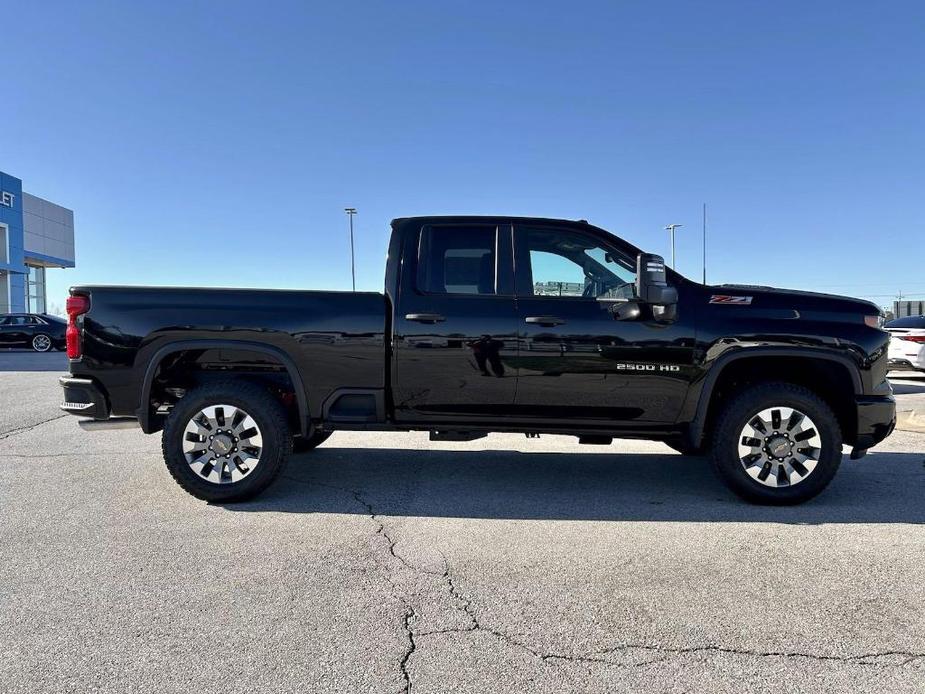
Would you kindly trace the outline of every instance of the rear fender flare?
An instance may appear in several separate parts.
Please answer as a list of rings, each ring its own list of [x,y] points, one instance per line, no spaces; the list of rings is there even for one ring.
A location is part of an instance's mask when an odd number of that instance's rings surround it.
[[[171,354],[182,351],[202,349],[219,349],[223,348],[240,349],[264,353],[279,361],[285,368],[292,382],[297,401],[299,420],[300,434],[304,436],[309,434],[309,411],[305,387],[299,371],[292,359],[283,350],[264,344],[239,340],[191,340],[172,342],[159,348],[147,365],[142,385],[142,391],[138,414],[138,419],[144,433],[152,433],[149,400],[155,374],[162,361]]]

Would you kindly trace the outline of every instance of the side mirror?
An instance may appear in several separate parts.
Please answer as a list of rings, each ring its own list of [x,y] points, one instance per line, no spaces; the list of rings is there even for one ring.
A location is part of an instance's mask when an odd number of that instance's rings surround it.
[[[654,254],[640,253],[637,257],[637,268],[636,291],[638,298],[642,301],[652,306],[653,317],[660,322],[671,322],[676,318],[678,295],[675,288],[668,285],[664,259],[660,256]]]
[[[640,253],[637,257],[637,267],[636,290],[637,297],[643,302],[658,306],[668,306],[677,304],[678,297],[676,289],[668,285],[666,268],[662,257],[654,254]]]

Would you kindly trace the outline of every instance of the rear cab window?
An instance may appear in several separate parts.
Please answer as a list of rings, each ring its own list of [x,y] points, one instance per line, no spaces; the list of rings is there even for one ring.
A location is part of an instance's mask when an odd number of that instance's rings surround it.
[[[419,291],[430,294],[496,295],[498,284],[498,231],[496,225],[433,225],[422,228],[420,237],[416,285]]]

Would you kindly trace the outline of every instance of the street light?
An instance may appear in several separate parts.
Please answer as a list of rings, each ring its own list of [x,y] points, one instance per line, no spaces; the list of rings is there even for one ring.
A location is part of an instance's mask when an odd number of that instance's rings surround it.
[[[671,254],[671,266],[673,270],[675,266],[675,229],[684,226],[681,224],[670,224],[664,227],[664,229],[670,231]]]
[[[348,207],[349,208],[344,208],[349,220],[350,247],[351,251],[351,264],[352,286],[353,293],[356,291],[355,278],[354,244],[353,223],[353,217],[357,212],[356,208]]]

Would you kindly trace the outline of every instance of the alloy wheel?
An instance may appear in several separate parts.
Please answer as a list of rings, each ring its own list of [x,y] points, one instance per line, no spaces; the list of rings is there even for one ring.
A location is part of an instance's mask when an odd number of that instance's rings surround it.
[[[190,468],[201,478],[214,484],[229,484],[238,482],[251,474],[259,463],[263,446],[261,431],[255,420],[245,411],[239,407],[227,404],[219,404],[203,408],[190,419],[186,425],[183,440],[183,453]]]
[[[52,346],[51,340],[48,336],[40,334],[35,336],[32,341],[33,350],[40,352],[47,352]]]
[[[747,474],[763,485],[776,488],[797,485],[812,474],[820,459],[822,443],[817,426],[808,415],[792,407],[776,406],[764,409],[752,416],[742,429],[738,445],[738,457]]]

